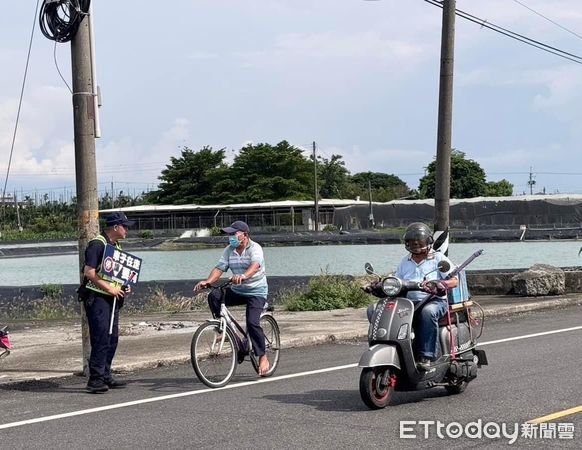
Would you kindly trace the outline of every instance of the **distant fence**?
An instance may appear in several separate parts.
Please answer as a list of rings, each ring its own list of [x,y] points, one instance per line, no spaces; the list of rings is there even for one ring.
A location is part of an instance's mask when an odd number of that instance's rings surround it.
[[[449,219],[451,228],[482,229],[519,228],[522,224],[530,228],[580,228],[582,224],[582,197],[542,197],[538,199],[530,197],[526,199],[503,198],[456,200],[451,200]],[[372,205],[372,214],[375,227],[404,227],[413,222],[420,221],[430,223],[434,222],[434,200],[424,201],[399,201]],[[343,229],[362,229],[371,228],[373,224],[370,220],[370,207],[363,205],[353,205],[335,209],[334,225]]]

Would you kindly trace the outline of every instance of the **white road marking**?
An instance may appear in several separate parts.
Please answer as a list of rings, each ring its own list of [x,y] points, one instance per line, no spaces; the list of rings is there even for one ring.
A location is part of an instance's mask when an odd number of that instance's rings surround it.
[[[138,400],[116,404],[48,416],[3,424],[0,425],[0,429],[5,429],[77,416],[85,415],[94,413],[167,400],[225,390],[238,388],[262,383],[266,383],[312,375],[330,372],[358,367],[357,363],[285,375],[269,378],[262,378],[257,380],[230,384],[224,387],[212,389],[211,388],[185,392]],[[530,334],[480,343],[478,347],[548,335],[578,330],[582,330],[582,326],[578,326],[569,328]]]
[[[311,375],[335,371],[356,367],[358,364],[350,364],[346,365],[321,369],[305,372],[291,374],[270,378],[262,378],[257,380],[230,384],[221,388],[210,388],[144,399],[127,402],[71,412],[42,417],[10,423],[0,425],[0,429],[4,429],[54,420],[106,411],[115,409],[178,398],[237,388],[252,385],[294,378]]]
[[[508,342],[512,341],[525,339],[542,336],[560,333],[571,331],[582,330],[582,326],[576,326],[578,327],[573,327],[562,329],[544,332],[536,333],[514,337],[496,340],[480,343],[479,342],[478,347],[500,343]]]

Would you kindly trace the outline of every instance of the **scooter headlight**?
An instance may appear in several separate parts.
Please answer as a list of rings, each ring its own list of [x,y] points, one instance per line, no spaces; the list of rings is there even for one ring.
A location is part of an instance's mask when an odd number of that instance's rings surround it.
[[[382,280],[382,289],[387,296],[393,297],[399,294],[402,288],[402,284],[401,280],[395,277],[388,277]]]

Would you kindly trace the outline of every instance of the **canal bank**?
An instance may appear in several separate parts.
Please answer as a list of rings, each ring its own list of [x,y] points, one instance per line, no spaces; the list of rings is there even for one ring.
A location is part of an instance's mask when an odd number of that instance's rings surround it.
[[[76,294],[77,284],[65,284],[63,285],[44,285],[38,286],[0,287],[0,317],[13,317],[26,314],[32,307],[37,307],[44,301],[56,308],[61,308],[65,311],[79,311],[79,306]],[[194,304],[192,300],[194,296],[192,289],[198,280],[163,280],[142,282],[127,300],[128,312],[137,313],[151,309],[152,298],[159,309],[166,300],[170,304]],[[472,296],[514,296],[511,278],[524,270],[513,270],[511,271],[467,271],[467,282]],[[281,295],[287,292],[297,292],[306,290],[313,276],[273,276],[269,277],[270,301],[277,306]],[[582,271],[571,268],[563,268],[565,277],[565,295],[573,295],[582,293]],[[544,301],[556,296],[539,296],[538,301]],[[204,301],[196,306],[205,309]]]
[[[370,230],[353,230],[348,231],[294,232],[253,234],[251,238],[265,247],[336,245],[402,244],[402,231]],[[582,240],[582,228],[529,228],[525,230],[517,228],[505,229],[455,229],[450,232],[450,243],[476,243],[535,241],[575,241]],[[225,236],[205,236],[193,237],[161,236],[150,239],[135,238],[131,236],[124,241],[124,249],[130,252],[137,251],[159,251],[192,250],[223,247],[225,243]],[[69,240],[65,241],[30,242],[0,241],[0,259],[78,253],[77,241]]]

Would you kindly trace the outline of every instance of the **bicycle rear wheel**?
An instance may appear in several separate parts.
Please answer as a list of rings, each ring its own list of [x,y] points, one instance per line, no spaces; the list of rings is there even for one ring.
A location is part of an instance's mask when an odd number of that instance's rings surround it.
[[[269,314],[265,314],[260,319],[260,324],[265,336],[265,352],[270,364],[269,370],[263,377],[269,377],[275,373],[279,360],[281,344],[280,343],[280,333],[278,325],[274,317]],[[256,371],[258,372],[258,358],[252,353],[251,361]]]
[[[199,379],[206,385],[212,388],[216,388],[224,386],[230,381],[236,371],[237,353],[238,349],[232,332],[228,327],[224,331],[224,341],[222,342],[222,334],[219,328],[219,322],[215,321],[208,321],[200,326],[194,334],[191,345],[191,362],[194,370]]]

